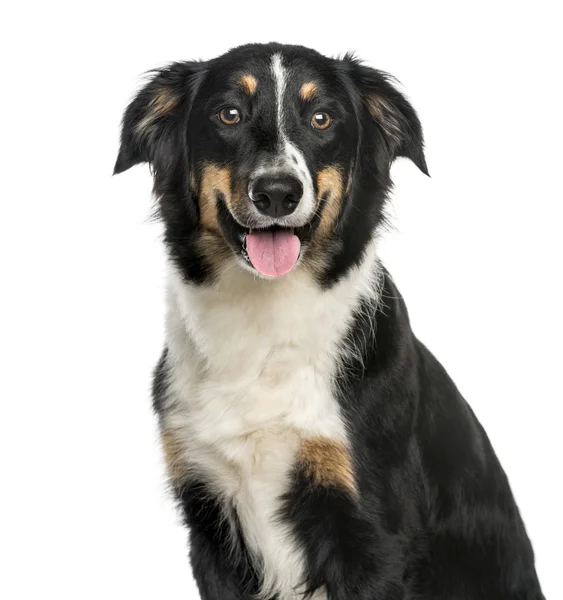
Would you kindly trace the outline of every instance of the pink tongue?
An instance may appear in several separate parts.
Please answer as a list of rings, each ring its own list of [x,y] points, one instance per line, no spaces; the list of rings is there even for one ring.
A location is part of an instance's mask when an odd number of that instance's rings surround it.
[[[251,262],[254,267],[260,274],[270,277],[278,277],[287,274],[295,265],[298,259],[300,251],[300,239],[289,230],[280,230],[278,231],[252,231],[246,235],[246,249]]]

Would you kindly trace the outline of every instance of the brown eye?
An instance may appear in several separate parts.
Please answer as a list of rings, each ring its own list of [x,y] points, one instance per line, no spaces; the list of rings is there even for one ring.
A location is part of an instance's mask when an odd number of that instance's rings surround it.
[[[232,107],[228,107],[220,110],[219,117],[222,122],[227,125],[233,125],[237,123],[241,120],[240,111],[236,108]]]
[[[328,128],[331,124],[332,120],[329,114],[325,112],[321,111],[313,115],[311,123],[314,128],[320,130],[324,130]]]

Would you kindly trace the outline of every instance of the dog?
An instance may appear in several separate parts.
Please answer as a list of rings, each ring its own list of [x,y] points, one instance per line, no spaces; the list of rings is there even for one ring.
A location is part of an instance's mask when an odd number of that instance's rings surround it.
[[[427,176],[422,129],[416,111],[387,74],[367,66],[349,54],[335,60],[303,47],[271,43],[240,46],[208,62],[177,62],[155,71],[125,110],[115,174],[143,162],[150,164],[167,253],[167,307],[165,348],[154,373],[153,396],[170,483],[189,531],[191,566],[203,600],[300,600],[543,600],[535,569],[533,551],[505,474],[480,423],[439,362],[413,334],[404,301],[377,254],[377,238],[385,219],[385,204],[391,188],[390,168],[396,157],[406,157]]]

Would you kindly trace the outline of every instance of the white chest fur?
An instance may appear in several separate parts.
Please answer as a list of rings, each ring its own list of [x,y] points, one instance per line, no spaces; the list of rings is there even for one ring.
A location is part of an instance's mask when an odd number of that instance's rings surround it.
[[[163,416],[163,426],[181,445],[183,457],[190,469],[199,474],[237,511],[246,542],[262,564],[264,575],[263,594],[277,592],[281,600],[293,600],[299,597],[296,590],[303,574],[303,557],[286,530],[275,517],[280,507],[279,497],[288,489],[290,471],[301,440],[317,436],[347,444],[345,426],[332,390],[332,384],[343,338],[362,297],[374,297],[376,262],[371,248],[362,264],[330,290],[322,290],[306,271],[300,269],[279,280],[269,281],[260,280],[233,264],[228,266],[213,286],[195,286],[183,283],[172,267],[169,280],[167,334],[171,371],[169,406]]]

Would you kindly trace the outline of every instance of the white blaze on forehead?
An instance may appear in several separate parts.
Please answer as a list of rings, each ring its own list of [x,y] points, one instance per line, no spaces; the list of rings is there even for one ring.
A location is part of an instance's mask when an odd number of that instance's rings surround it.
[[[277,108],[276,112],[278,132],[283,137],[283,102],[286,86],[287,76],[287,72],[282,63],[282,59],[281,54],[273,54],[271,68],[273,73],[276,90],[276,100]]]
[[[273,168],[259,168],[260,172],[281,170],[292,173],[300,180],[303,186],[303,196],[298,208],[292,217],[306,221],[310,218],[315,206],[314,188],[312,177],[303,154],[299,149],[290,139],[285,128],[285,117],[284,102],[286,95],[288,72],[283,63],[282,56],[279,52],[272,56],[271,67],[275,85],[276,97],[276,120],[279,143],[275,162]]]

